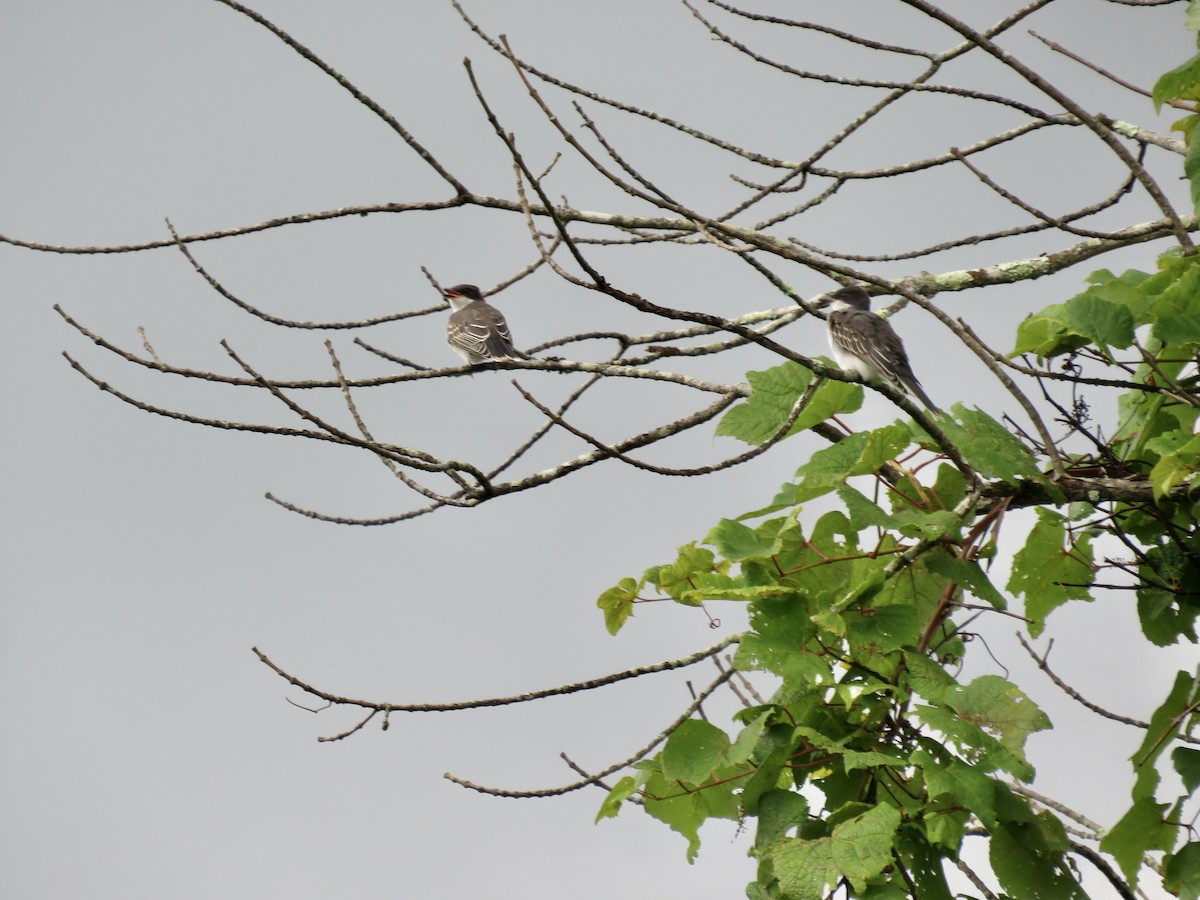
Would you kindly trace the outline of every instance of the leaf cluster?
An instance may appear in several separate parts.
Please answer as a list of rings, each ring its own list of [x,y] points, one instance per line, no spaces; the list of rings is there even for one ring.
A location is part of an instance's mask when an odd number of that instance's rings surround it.
[[[647,812],[687,838],[689,860],[699,851],[699,827],[711,817],[754,823],[758,878],[748,894],[756,898],[819,898],[840,887],[857,897],[951,897],[944,862],[959,859],[966,836],[987,834],[991,867],[1002,892],[1011,897],[1083,897],[1071,839],[1060,815],[1031,802],[1019,787],[1035,778],[1026,739],[1052,723],[1015,683],[992,673],[961,683],[955,674],[969,646],[971,621],[988,612],[1018,615],[1034,637],[1063,603],[1092,600],[1105,570],[1131,578],[1145,637],[1158,645],[1193,640],[1200,603],[1200,541],[1189,488],[1200,465],[1200,440],[1192,436],[1199,411],[1194,361],[1200,349],[1200,271],[1194,259],[1167,255],[1156,273],[1093,274],[1084,292],[1021,323],[1012,355],[1074,362],[1081,358],[1121,374],[1127,388],[1116,397],[1119,427],[1085,454],[1062,453],[1066,473],[1101,472],[1089,502],[1067,502],[1040,446],[979,410],[958,405],[935,423],[961,456],[953,464],[924,429],[905,420],[849,434],[813,454],[763,507],[718,522],[704,538],[681,546],[674,559],[618,584],[598,598],[610,633],[625,627],[640,602],[665,598],[691,608],[719,600],[747,603],[751,620],[733,662],[740,671],[765,673],[778,687],[768,701],[743,709],[731,734],[706,721],[688,720],[671,734],[661,752],[615,784],[599,815],[614,816],[625,799],[640,795]],[[1181,672],[1134,759],[1132,806],[1100,843],[1132,886],[1149,852],[1163,852],[1167,884],[1185,897],[1200,891],[1200,843],[1177,846],[1186,803],[1200,782],[1200,752],[1172,744],[1197,723],[1198,677]],[[792,362],[747,376],[754,392],[722,418],[717,431],[752,444],[778,432],[799,403],[810,403],[791,432],[860,407],[861,387],[822,379]],[[1000,521],[1031,492],[1042,498],[1014,543],[1000,546]],[[1135,484],[1149,484],[1146,503],[1103,494],[1114,473]],[[1160,762],[1182,778],[1186,791],[1171,803],[1158,800]],[[990,563],[1003,552],[1012,560],[1006,584],[995,584]],[[1131,558],[1115,562],[1098,551],[1116,537]],[[1133,347],[1141,351],[1133,364],[1117,357]]]

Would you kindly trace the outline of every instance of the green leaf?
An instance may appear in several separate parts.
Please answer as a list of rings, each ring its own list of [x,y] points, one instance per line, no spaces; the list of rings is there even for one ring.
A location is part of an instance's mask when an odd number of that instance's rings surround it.
[[[1149,473],[1155,500],[1159,501],[1174,488],[1188,480],[1200,470],[1200,435],[1197,435],[1177,450],[1162,457]]]
[[[772,436],[787,418],[795,401],[807,387],[813,376],[812,372],[796,363],[789,361],[767,370],[746,372],[752,392],[746,400],[734,406],[723,416],[716,429],[717,436],[731,436],[746,443],[757,446]]]
[[[910,900],[910,895],[902,881],[891,881],[881,884],[877,883],[869,884],[858,894],[859,900]],[[922,890],[918,883],[918,895],[923,900],[930,895]],[[952,900],[948,892],[943,900]]]
[[[804,840],[797,838],[787,838],[770,847],[768,852],[774,873],[778,880],[782,898],[789,900],[807,900],[824,897],[826,887],[835,884],[839,877],[839,871],[833,862],[832,843],[830,839]]]
[[[1165,859],[1165,877],[1163,885],[1166,890],[1178,896],[1179,900],[1197,900],[1200,896],[1200,842],[1192,842],[1185,845],[1176,853]]]
[[[978,725],[946,708],[931,706],[916,706],[913,712],[918,719],[944,735],[950,744],[970,763],[985,773],[997,770],[1003,770],[1023,781],[1031,780],[1034,775],[1033,769],[1023,757],[1011,753],[995,738]]]
[[[962,717],[1000,736],[1001,744],[1018,758],[1024,759],[1024,743],[1029,734],[1052,727],[1048,718],[1017,686],[996,675],[982,675],[966,685],[948,689],[942,701]]]
[[[1200,116],[1194,115],[1186,119],[1185,132],[1187,139],[1187,150],[1184,162],[1184,171],[1189,181],[1193,206],[1193,212],[1200,208],[1200,143],[1197,139],[1197,127],[1200,123]],[[1192,89],[1193,94],[1195,90],[1194,83]]]
[[[845,616],[847,635],[856,654],[887,654],[902,647],[915,645],[919,639],[925,623],[910,604],[892,604],[880,605],[875,604],[865,606],[855,605],[847,609]]]
[[[1108,346],[1126,348],[1132,345],[1134,325],[1133,316],[1127,308],[1100,298],[1091,290],[1073,298],[1067,302],[1063,311],[1064,322],[1074,333],[1084,336],[1092,344],[1103,351]]]
[[[1143,797],[1135,802],[1125,814],[1102,838],[1100,844],[1101,851],[1110,854],[1117,862],[1126,878],[1131,884],[1136,883],[1137,875],[1145,852],[1152,849],[1170,850],[1176,828],[1165,824],[1164,817],[1170,804],[1159,804],[1149,797]]]
[[[1200,605],[1194,602],[1184,603],[1175,593],[1152,586],[1142,586],[1137,591],[1137,609],[1144,636],[1156,646],[1163,647],[1176,643],[1182,636],[1195,643],[1197,637],[1195,623],[1200,611]]]
[[[721,556],[730,561],[740,561],[745,559],[766,557],[772,554],[776,549],[774,542],[763,542],[757,531],[737,521],[729,519],[721,519],[705,538],[705,543],[716,547]]]
[[[1150,275],[1139,270],[1130,269],[1117,276],[1113,276],[1109,272],[1102,270],[1104,277],[1088,277],[1091,286],[1086,293],[1102,300],[1117,304],[1128,310],[1133,317],[1135,325],[1142,325],[1152,321],[1154,317],[1148,314],[1151,303],[1152,291],[1156,289],[1153,283],[1149,283]]]
[[[861,408],[863,400],[863,389],[862,385],[828,379],[824,379],[814,392],[808,403],[790,430],[788,435],[807,429],[836,415],[854,412]]]
[[[744,785],[740,794],[741,809],[748,815],[756,815],[762,797],[781,787],[783,783],[792,781],[785,772],[784,766],[793,751],[795,741],[793,728],[788,725],[778,724],[770,727],[762,735],[755,756],[759,760],[757,769]]]
[[[1152,89],[1151,97],[1155,105],[1156,112],[1160,111],[1162,104],[1174,99],[1197,99],[1200,88],[1200,53],[1161,76]]]
[[[997,821],[1024,824],[1030,824],[1035,822],[1036,817],[1027,798],[1017,794],[1007,785],[1000,781],[994,781]]]
[[[748,398],[730,409],[717,425],[716,434],[733,437],[751,445],[760,445],[776,434],[790,415],[795,404],[809,387],[813,378],[812,372],[796,363],[789,361],[770,369],[746,372],[752,392]],[[862,386],[825,379],[814,391],[803,410],[784,437],[809,428],[837,413],[853,412],[862,405]]]
[[[1172,752],[1172,765],[1180,776],[1186,791],[1190,794],[1195,792],[1200,785],[1200,751],[1185,747],[1177,747]]]
[[[885,621],[894,622],[900,627],[904,621],[893,618],[892,607],[910,608],[917,620],[918,635],[904,646],[916,646],[925,627],[942,604],[946,586],[946,579],[930,572],[920,560],[906,569],[901,576],[884,579],[886,568],[895,557],[884,555],[874,559],[857,561],[854,565],[855,579],[873,586],[874,593],[868,595],[860,603],[852,590],[847,601],[839,600],[836,608],[843,610],[849,622],[854,622],[850,615],[855,608],[882,610],[886,608]],[[956,638],[939,645],[939,650],[948,653],[955,652]],[[878,548],[885,551],[890,545],[885,542]],[[874,586],[875,581],[882,581],[882,585]],[[917,660],[914,665],[920,667],[921,663]]]
[[[833,679],[830,670],[831,661],[812,640],[816,631],[805,609],[805,601],[797,595],[768,601],[757,601],[751,605],[751,630],[742,637],[734,658],[736,667],[742,671],[763,670],[773,672],[792,685],[807,684],[819,685],[831,683]]]
[[[782,486],[768,507],[745,514],[739,518],[754,518],[782,508],[792,507],[828,493],[832,488],[852,476],[873,473],[909,446],[913,437],[907,424],[898,422],[870,432],[858,432],[848,435],[829,447],[816,451],[796,473],[799,483],[789,483]]]
[[[767,853],[779,884],[781,896],[798,900],[819,900],[827,889],[845,876],[862,893],[866,882],[893,864],[892,847],[896,830],[900,825],[900,814],[892,806],[880,805],[837,825],[829,837],[812,840],[785,838],[768,847]]]
[[[1040,472],[1031,453],[1013,434],[981,410],[968,408],[956,403],[953,408],[959,423],[943,418],[940,423],[947,436],[953,441],[972,468],[985,477],[1011,481],[1020,477],[1048,484],[1047,480]]]
[[[637,598],[640,584],[632,578],[622,578],[618,584],[601,594],[597,601],[597,606],[603,611],[606,628],[611,635],[615,635],[632,614],[634,602]]]
[[[693,863],[700,844],[698,829],[709,818],[739,819],[739,810],[729,782],[688,792],[684,791],[660,772],[652,772],[645,785],[643,798],[645,811],[685,837],[688,841],[687,860]]]
[[[886,463],[894,459],[912,443],[912,437],[909,425],[905,422],[895,422],[890,425],[875,429],[867,433],[867,441],[857,461],[847,475],[874,474]]]
[[[920,557],[921,565],[929,571],[957,584],[979,599],[999,610],[1004,610],[1007,606],[1004,596],[998,591],[984,572],[977,561],[952,556],[944,550],[936,549]]]
[[[699,785],[706,781],[723,762],[723,758],[731,743],[725,732],[708,722],[698,719],[688,719],[681,723],[669,736],[662,753],[662,770],[666,778],[692,785]]]
[[[647,797],[644,801],[644,809],[650,815],[666,824],[674,831],[682,835],[688,842],[687,857],[688,863],[694,863],[700,844],[698,830],[706,818],[692,800],[693,795],[667,797],[663,800],[657,800]],[[660,786],[664,791],[669,790],[669,786],[664,783]]]
[[[904,655],[904,664],[909,675],[908,680],[914,692],[932,704],[940,704],[947,690],[958,684],[945,669],[923,653],[907,651]]]
[[[779,597],[793,592],[777,585],[754,585],[720,586],[706,585],[697,589],[681,593],[677,601],[685,605],[698,606],[704,600],[750,601],[758,599]]]
[[[616,817],[624,800],[637,792],[636,780],[631,776],[624,776],[617,781],[602,803],[595,820],[597,823],[604,818]]]
[[[1179,431],[1161,433],[1145,441],[1145,448],[1160,457],[1176,452],[1189,442],[1192,434]]]
[[[1166,749],[1183,727],[1186,715],[1190,709],[1193,715],[1197,704],[1200,700],[1200,678],[1183,671],[1178,671],[1168,696],[1151,717],[1144,740],[1132,758],[1136,778],[1132,794],[1133,800],[1152,799],[1158,786],[1157,759]]]
[[[923,842],[927,842],[930,850],[948,851],[950,855],[957,854],[971,815],[955,802],[946,797],[941,799],[927,801],[921,820]]]
[[[856,531],[871,527],[892,528],[896,525],[894,518],[860,492],[847,484],[843,483],[837,487],[837,493],[845,506],[850,519],[851,525]]]
[[[1092,581],[1090,540],[1083,534],[1071,545],[1067,546],[1067,531],[1062,516],[1046,508],[1038,508],[1038,518],[1024,545],[1015,555],[1007,588],[1010,593],[1025,595],[1025,613],[1033,620],[1029,626],[1029,633],[1036,638],[1044,627],[1045,617],[1057,607],[1070,600],[1091,601],[1088,586]]]
[[[830,484],[838,483],[851,476],[872,473],[907,447],[910,443],[908,429],[902,425],[895,423],[876,430],[852,434],[830,447],[814,453],[806,464],[796,471],[798,476]]]
[[[774,789],[766,792],[759,799],[757,807],[758,824],[755,839],[755,849],[759,850],[768,846],[785,837],[788,831],[807,822],[809,808],[808,803],[804,796],[791,790]]]
[[[921,900],[954,900],[946,880],[941,850],[922,840],[914,839],[912,829],[902,829],[898,834],[896,846],[898,852],[916,886],[916,890],[913,895]],[[951,815],[942,815],[942,819],[951,819]],[[909,895],[906,891],[903,895],[906,899]],[[955,841],[954,848],[959,845]]]
[[[992,833],[989,850],[991,866],[1006,894],[1015,900],[1081,900],[1086,896],[1071,873],[1061,853],[1045,849],[1044,832],[1033,823],[1025,824],[1003,822]]]
[[[922,540],[936,540],[946,537],[957,539],[960,534],[962,524],[960,518],[951,510],[909,510],[895,514],[893,527],[904,536]]]
[[[825,493],[848,477],[860,461],[869,438],[869,432],[860,432],[848,436],[834,445],[814,452],[807,463],[795,473],[801,481],[794,489],[795,495],[788,503],[798,503]]]
[[[1181,345],[1185,348],[1193,348],[1200,343],[1200,314],[1193,313],[1181,315],[1162,315],[1156,320],[1151,332],[1152,336],[1166,344],[1175,345]]]
[[[704,579],[712,575],[723,575],[729,568],[728,563],[718,563],[711,550],[697,546],[696,542],[690,542],[678,548],[676,560],[671,564],[646,571],[646,580],[655,585],[659,591],[678,599],[695,590]]]
[[[1147,311],[1146,322],[1152,322],[1164,316],[1187,315],[1200,312],[1200,298],[1196,295],[1200,284],[1200,262],[1192,257],[1175,257],[1166,255],[1160,259],[1160,271],[1142,286],[1142,292],[1152,298],[1152,303]],[[1190,127],[1188,134],[1189,142],[1195,135],[1195,126],[1200,123],[1200,116],[1189,117]]]
[[[757,747],[762,736],[770,713],[762,712],[749,720],[729,747],[725,753],[722,762],[726,765],[740,765],[749,760]]]
[[[896,831],[900,824],[900,814],[896,808],[885,804],[881,804],[851,820],[839,824],[833,828],[831,838],[833,863],[860,891],[867,880],[879,874],[892,863],[892,849]]]
[[[916,751],[911,758],[912,763],[922,768],[931,801],[946,795],[973,813],[987,829],[995,828],[997,820],[995,805],[995,783],[992,778],[970,765],[957,759],[952,759],[948,764],[938,761],[924,751]]]
[[[1043,358],[1051,357],[1076,350],[1087,344],[1086,338],[1076,334],[1069,329],[1063,318],[1065,304],[1055,304],[1046,307],[1037,314],[1028,317],[1018,325],[1014,349],[1008,354],[1010,358],[1031,353]]]
[[[1148,548],[1138,569],[1139,585],[1137,593],[1139,616],[1143,631],[1148,639],[1158,646],[1168,646],[1183,637],[1196,642],[1195,620],[1200,613],[1200,572],[1193,561],[1198,549],[1195,534],[1171,540],[1162,539],[1161,545]]]
[[[905,760],[891,753],[878,750],[856,750],[849,746],[857,735],[852,735],[836,740],[828,736],[820,729],[798,724],[795,728],[795,734],[806,739],[810,745],[825,754],[841,757],[844,769],[847,773],[878,766],[903,766]]]
[[[1090,287],[1065,303],[1051,304],[1018,325],[1016,343],[1010,357],[1030,353],[1046,358],[1074,351],[1092,342],[1102,351],[1108,346],[1126,347],[1130,344],[1135,326],[1153,321],[1156,316],[1147,315],[1153,292],[1162,288],[1161,284],[1149,280],[1153,277],[1137,270],[1128,270],[1118,277],[1106,270],[1099,270],[1088,277]]]
[[[964,759],[985,774],[998,769],[1006,771],[1023,781],[1031,780],[1035,773],[1025,758],[1023,746],[1028,734],[1051,727],[1049,720],[1018,688],[998,676],[980,676],[966,686],[952,684],[940,689],[939,706],[916,706],[913,711],[917,718],[941,732]],[[921,658],[916,654],[906,654],[906,660],[915,664]],[[935,667],[930,663],[926,663],[928,670]],[[933,693],[939,693],[935,684]]]

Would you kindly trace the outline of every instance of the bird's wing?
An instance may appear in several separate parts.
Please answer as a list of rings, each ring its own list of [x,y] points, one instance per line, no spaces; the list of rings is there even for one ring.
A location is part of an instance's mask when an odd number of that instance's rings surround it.
[[[937,410],[925,393],[914,373],[900,337],[886,320],[871,312],[851,310],[833,314],[828,318],[831,337],[845,350],[860,359],[880,377],[899,389],[913,395],[932,410]]]
[[[489,305],[482,311],[487,315],[489,335],[487,342],[488,356],[495,358],[511,357],[524,358],[524,354],[520,353],[514,346],[507,323],[502,314],[495,308]]]
[[[861,361],[865,370],[870,372],[876,377],[895,382],[893,359],[897,350],[903,356],[903,348],[894,332],[884,320],[870,312],[855,310],[840,310],[829,315],[828,324],[831,341],[843,351]]]
[[[487,359],[494,359],[523,356],[513,345],[506,321],[500,312],[490,305],[477,302],[451,315],[448,322],[447,335],[449,342],[475,356]]]

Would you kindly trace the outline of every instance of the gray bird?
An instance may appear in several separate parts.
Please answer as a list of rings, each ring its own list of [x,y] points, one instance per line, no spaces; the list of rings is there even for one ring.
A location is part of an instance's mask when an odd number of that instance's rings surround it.
[[[940,412],[925,392],[913,372],[902,341],[887,320],[870,311],[870,297],[860,286],[851,285],[827,294],[818,300],[817,306],[830,309],[827,319],[828,338],[834,358],[840,367],[856,374],[867,382],[886,383],[917,398],[933,413]]]
[[[447,323],[447,339],[450,346],[467,364],[475,365],[484,362],[508,358],[528,359],[528,356],[515,348],[505,319],[497,309],[486,302],[477,286],[468,284],[461,284],[442,290],[453,309]]]

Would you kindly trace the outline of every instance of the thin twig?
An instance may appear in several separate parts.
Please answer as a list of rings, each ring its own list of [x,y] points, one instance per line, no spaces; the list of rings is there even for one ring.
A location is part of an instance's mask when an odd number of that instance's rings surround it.
[[[1069,685],[1060,679],[1049,667],[1047,661],[1050,647],[1048,647],[1045,655],[1039,657],[1029,645],[1019,631],[1016,636],[1025,650],[1043,672],[1067,695],[1099,716],[1145,730],[1150,729],[1150,723],[1120,715],[1112,712],[1089,701]],[[1193,744],[1200,744],[1200,738],[1181,733],[1176,735],[1176,739]]]
[[[554,788],[520,791],[502,789],[485,786],[455,776],[448,772],[443,777],[463,787],[493,796],[518,799],[539,798],[558,796],[590,786],[645,757],[669,737],[671,733],[698,710],[704,701],[733,675],[732,670],[717,677],[677,718],[646,745],[627,758],[611,765],[603,770],[580,781]]]
[[[447,712],[505,706],[592,690],[646,675],[687,667],[711,657],[740,640],[740,634],[731,634],[710,647],[681,658],[629,669],[597,678],[517,695],[434,704],[420,703],[398,703],[360,699],[334,694],[316,687],[285,671],[255,646],[251,650],[261,662],[289,683],[315,697],[339,706],[353,706],[377,711],[422,713],[435,712]]]

